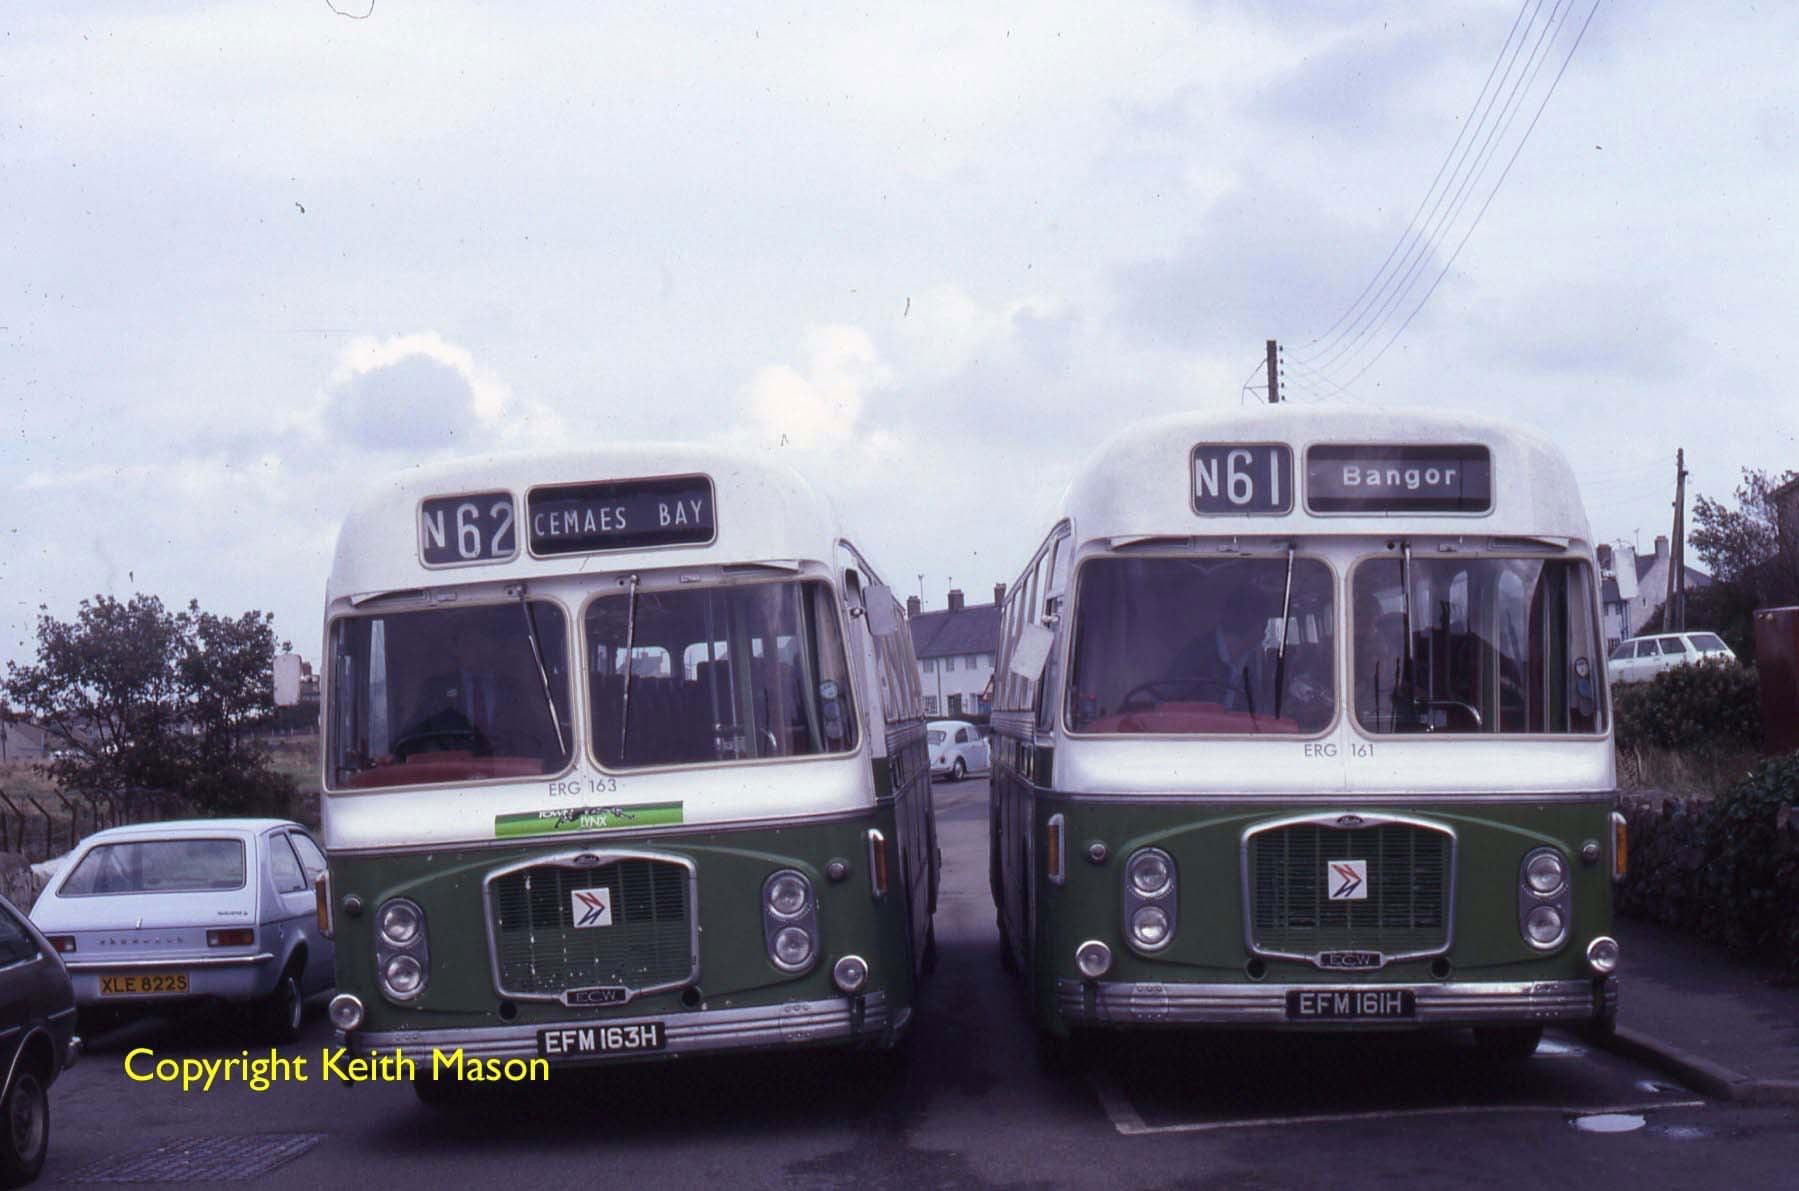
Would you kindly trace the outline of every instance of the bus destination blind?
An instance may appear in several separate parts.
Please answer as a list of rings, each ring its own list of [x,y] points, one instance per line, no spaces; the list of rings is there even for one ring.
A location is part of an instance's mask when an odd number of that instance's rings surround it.
[[[1475,444],[1415,446],[1370,444],[1366,445],[1314,445],[1306,451],[1306,504],[1313,513],[1389,512],[1398,513],[1487,513],[1492,509],[1492,461],[1487,446]]]
[[[710,543],[716,536],[713,484],[704,474],[539,487],[528,495],[530,547],[534,555],[542,556]]]

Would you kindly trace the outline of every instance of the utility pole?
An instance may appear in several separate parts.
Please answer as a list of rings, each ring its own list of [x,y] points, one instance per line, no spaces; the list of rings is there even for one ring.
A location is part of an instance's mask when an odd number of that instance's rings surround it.
[[[1277,340],[1269,339],[1266,343],[1267,391],[1269,404],[1276,404],[1280,403],[1279,384],[1279,377],[1277,359]]]
[[[1677,450],[1677,478],[1676,495],[1673,504],[1673,522],[1664,611],[1663,626],[1665,631],[1681,631],[1685,629],[1684,530],[1684,480],[1688,474],[1684,466],[1684,447]]]

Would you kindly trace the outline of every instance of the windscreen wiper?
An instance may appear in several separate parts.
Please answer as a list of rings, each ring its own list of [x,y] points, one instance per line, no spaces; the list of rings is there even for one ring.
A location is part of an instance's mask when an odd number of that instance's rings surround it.
[[[1275,675],[1274,716],[1277,720],[1281,716],[1284,699],[1284,677],[1289,625],[1291,593],[1295,552],[1294,545],[1290,542],[1287,549],[1285,585],[1284,589],[1279,642]]]
[[[625,666],[618,760],[621,765],[625,763],[631,688],[634,669],[634,647],[635,613],[639,580],[639,576],[633,572],[628,578],[629,592],[627,622],[627,637],[624,656]]]
[[[555,705],[544,659],[540,637],[535,621],[534,607],[527,598],[527,587],[523,584],[518,584],[515,591],[525,616],[527,630],[546,707],[558,744],[559,752],[566,756],[568,749]]]

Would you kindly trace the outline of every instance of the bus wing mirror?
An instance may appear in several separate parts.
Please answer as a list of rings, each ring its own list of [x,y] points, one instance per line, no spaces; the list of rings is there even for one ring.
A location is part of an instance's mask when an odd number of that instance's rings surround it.
[[[1054,640],[1054,632],[1050,629],[1038,624],[1026,624],[1022,629],[1012,652],[1009,668],[1013,674],[1031,681],[1037,681],[1041,676]]]
[[[890,588],[883,584],[874,584],[863,589],[863,604],[870,631],[877,637],[892,636],[899,631],[900,624],[897,612],[897,605]]]

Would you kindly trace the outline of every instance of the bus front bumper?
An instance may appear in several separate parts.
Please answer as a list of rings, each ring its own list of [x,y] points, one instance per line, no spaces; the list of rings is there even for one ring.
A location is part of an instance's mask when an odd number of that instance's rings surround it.
[[[553,1060],[556,1064],[612,1063],[672,1056],[768,1048],[844,1045],[891,1046],[910,1025],[910,1010],[893,1013],[886,992],[876,991],[861,996],[722,1010],[680,1010],[664,1015],[589,1019],[462,1029],[384,1031],[357,1030],[338,1037],[355,1057],[403,1049],[431,1049],[445,1053],[460,1049],[468,1059],[530,1059],[540,1057],[539,1036],[544,1032],[661,1023],[666,1040],[662,1050],[571,1055]]]
[[[1060,1016],[1068,1025],[1201,1025],[1340,1030],[1389,1029],[1595,1021],[1616,1018],[1618,982],[1612,978],[1533,982],[1458,982],[1411,985],[1346,985],[1214,984],[1087,981],[1063,978],[1057,981],[1057,1005]],[[1401,990],[1413,992],[1416,1011],[1406,1017],[1297,1018],[1289,1015],[1289,993],[1377,993]]]

